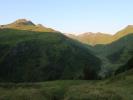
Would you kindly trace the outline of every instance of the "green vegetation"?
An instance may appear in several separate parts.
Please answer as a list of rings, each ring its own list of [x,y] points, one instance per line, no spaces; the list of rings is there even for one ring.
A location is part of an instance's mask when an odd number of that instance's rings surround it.
[[[11,29],[24,30],[32,31],[43,32],[58,32],[55,30],[50,28],[44,27],[44,26],[40,24],[36,25],[32,22],[25,19],[20,19],[10,24],[4,25],[0,25],[0,28],[3,29],[7,28]]]
[[[0,64],[1,68],[0,73],[0,81],[3,82],[3,81],[10,82],[27,82],[51,80],[64,79],[96,79],[97,77],[98,72],[100,68],[100,61],[98,58],[91,54],[91,52],[82,44],[66,37],[63,34],[55,32],[41,32],[27,31],[21,30],[5,29],[1,29],[0,32]]]
[[[133,30],[133,26],[129,26],[123,30],[118,32],[116,35],[112,36],[104,34],[99,33],[96,35],[91,34],[80,37],[87,39],[83,42],[86,43],[86,40],[93,45],[98,44],[99,45],[92,46],[85,44],[83,44],[75,40],[69,38],[59,32],[52,29],[47,28],[41,25],[36,25],[30,21],[24,20],[26,19],[22,19],[10,24],[0,26],[0,100],[133,100],[133,36],[132,32]],[[109,42],[111,44],[105,44]],[[108,78],[109,79],[103,79]]]
[[[105,44],[111,39],[112,35],[107,34],[103,33],[94,33],[88,32],[90,33],[85,33],[75,36],[77,35],[72,35],[70,34],[67,36],[73,39],[77,40],[83,43],[91,45],[101,44]]]
[[[114,35],[110,35],[103,33],[98,33],[100,32],[96,33],[91,33],[91,32],[78,35],[78,36],[73,35],[69,34],[71,35],[67,35],[71,38],[78,40],[83,43],[91,45],[102,44],[109,44],[125,36],[133,33],[133,25],[128,25],[127,27],[122,30],[121,30]]]
[[[131,71],[126,72],[111,78],[107,80],[99,81],[94,81],[76,80],[72,81],[72,80],[53,81],[49,82],[33,83],[22,83],[16,84],[12,83],[8,84],[1,83],[0,86],[0,100],[132,100],[133,98],[133,70],[129,70]]]
[[[92,47],[90,46],[87,47],[94,52],[93,53],[93,54],[100,58],[102,62],[101,70],[100,75],[102,77],[109,77],[114,74],[116,70],[120,67],[125,65],[133,56],[133,34],[128,34],[130,35],[127,35],[119,39],[118,40],[106,45],[96,45]]]
[[[117,74],[127,71],[131,69],[133,69],[133,56],[132,58],[128,60],[128,61],[125,65],[121,66],[116,70],[115,74]]]

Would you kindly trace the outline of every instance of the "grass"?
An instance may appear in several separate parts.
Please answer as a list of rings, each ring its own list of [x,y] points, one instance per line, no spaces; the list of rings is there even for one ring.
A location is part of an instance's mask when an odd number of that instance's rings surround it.
[[[111,79],[96,81],[97,80],[92,81],[82,80],[68,80],[52,81],[36,83],[20,83],[16,84],[12,83],[7,83],[0,84],[0,100],[133,100],[133,70],[131,70],[119,75],[115,77],[109,78]]]
[[[99,69],[100,69],[101,61],[90,52],[87,47],[83,45],[83,44],[68,38],[62,34],[61,33],[51,32],[39,32],[23,30],[7,29],[0,29],[0,64],[1,68],[0,73],[0,81],[3,82],[37,82],[49,80],[66,79],[95,79],[97,78]],[[84,72],[85,69],[91,72]],[[92,75],[87,75],[90,74]],[[90,76],[92,77],[87,77]]]
[[[96,80],[91,81],[83,80],[65,80],[51,81],[36,83],[16,83],[18,84],[12,83],[0,83],[0,100],[133,100],[133,70],[131,70],[116,76],[110,78],[110,79],[98,81]],[[42,48],[49,48],[49,46],[42,44],[45,43],[52,44],[52,48],[51,46],[49,50],[53,50],[48,54],[50,54],[54,55],[55,59],[59,59],[63,60],[60,57],[61,53],[56,51],[60,50],[64,52],[64,49],[68,47],[71,51],[72,52],[66,51],[71,55],[70,57],[66,55],[64,56],[65,53],[63,53],[64,60],[65,62],[67,57],[68,62],[72,62],[74,63],[67,66],[70,66],[65,68],[66,72],[62,75],[69,77],[69,75],[74,75],[74,71],[76,73],[75,78],[79,75],[81,70],[78,69],[82,68],[82,66],[76,62],[81,61],[83,62],[80,64],[83,64],[89,61],[91,62],[94,61],[89,59],[89,56],[85,56],[84,52],[86,52],[86,51],[85,47],[83,52],[80,48],[75,42],[72,42],[62,35],[58,33],[46,33],[25,31],[15,30],[10,30],[4,29],[6,30],[1,30],[0,40],[2,56],[0,60],[2,62],[5,57],[10,50],[10,47],[14,48],[14,46],[18,46],[22,45],[21,49],[22,47],[23,49],[23,43],[27,49],[27,42],[28,40],[30,45],[30,46],[34,47],[31,51],[36,51],[37,52],[36,48],[35,47],[39,47],[40,49],[38,50],[42,50],[46,50]],[[31,56],[30,52],[29,50],[29,52],[30,53],[26,52],[22,55],[26,55],[25,58],[31,58],[35,57],[36,59],[36,55]],[[34,74],[29,74],[29,71],[30,73],[32,68],[24,75],[31,76],[31,78],[33,78],[38,75]],[[41,56],[42,60],[40,60],[39,65],[41,61],[42,66],[44,66],[46,62],[43,61],[44,57],[45,59],[45,54],[42,53],[43,56]],[[33,62],[29,60],[23,67],[27,68],[31,65],[31,67],[33,63],[28,62]],[[53,73],[53,69],[49,69],[51,70],[51,74],[49,70],[48,69],[48,73],[45,73],[47,76],[49,73],[54,76],[59,74],[59,70],[57,74]],[[77,55],[77,54],[81,54],[83,55],[81,58],[85,58],[81,60],[80,57],[80,55],[73,58],[74,54]],[[75,59],[75,58],[77,59],[78,57],[78,61],[74,61],[70,59]],[[57,65],[57,60],[52,62]],[[41,53],[38,51],[38,53],[32,53],[37,55]],[[12,58],[16,58],[14,57],[13,57],[8,61],[12,62]],[[36,72],[38,70],[36,69],[37,70],[33,70],[37,73],[41,71]],[[5,70],[5,75],[7,74],[7,70]],[[22,44],[17,45],[17,44],[22,42]],[[54,56],[48,55],[51,56],[50,58],[54,58],[53,57]],[[47,62],[51,61],[51,59],[49,59]],[[75,70],[70,73],[72,69]],[[65,38],[66,42],[63,42]],[[17,56],[19,60],[19,58],[21,57]],[[34,64],[35,62],[33,58],[33,60]],[[23,65],[25,61],[24,60],[23,63],[22,62]],[[55,65],[56,70],[57,66]],[[17,48],[14,50],[18,50]],[[18,68],[19,64],[18,66],[15,68]],[[37,79],[39,78],[41,77],[37,77]],[[77,52],[75,51],[80,50]],[[89,54],[89,50],[88,53],[86,54]],[[21,72],[24,73],[25,71]],[[37,44],[39,43],[39,46]],[[79,47],[79,49],[76,48]],[[40,41],[37,40],[39,39]],[[108,49],[111,50],[113,49]],[[5,54],[3,53],[6,52]],[[90,57],[91,58],[94,56]],[[63,66],[66,64],[62,65]]]

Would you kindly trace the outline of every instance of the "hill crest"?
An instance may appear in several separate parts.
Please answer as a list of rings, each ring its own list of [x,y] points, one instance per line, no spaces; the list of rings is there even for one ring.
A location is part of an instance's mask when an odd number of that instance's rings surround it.
[[[116,33],[117,34],[112,35],[105,33],[98,32],[98,33],[87,32],[76,36],[77,35],[70,35],[68,34],[67,36],[74,39],[79,40],[79,41],[84,43],[87,44],[91,45],[102,44],[107,44],[112,43],[112,42],[117,40],[120,39],[120,38],[133,33],[133,25],[128,25],[128,26],[121,30]]]
[[[36,25],[36,23],[35,25],[32,21],[25,19],[19,19],[9,24],[5,25],[0,25],[0,27],[1,29],[6,28],[12,29],[25,30],[35,31],[42,32],[57,32],[57,31],[51,28],[46,27],[41,24]]]

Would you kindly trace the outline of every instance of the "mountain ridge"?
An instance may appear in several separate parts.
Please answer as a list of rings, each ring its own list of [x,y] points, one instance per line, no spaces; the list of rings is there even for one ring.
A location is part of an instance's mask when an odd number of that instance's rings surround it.
[[[108,44],[116,40],[117,40],[122,37],[129,34],[133,33],[133,25],[128,25],[128,26],[121,30],[116,33],[117,34],[111,35],[107,33],[103,33],[99,32],[95,33],[91,32],[87,32],[82,34],[77,35],[71,34],[67,34],[63,33],[70,38],[77,40],[83,43],[91,45],[104,44]],[[37,25],[32,22],[32,21],[25,19],[19,19],[9,24],[4,25],[0,25],[0,29],[7,28],[11,29],[26,30],[32,31],[45,32],[60,32],[51,28],[46,27],[41,24],[37,24]]]
[[[121,30],[116,33],[117,34],[111,35],[106,33],[96,32],[98,33],[88,32],[82,34],[76,35],[67,34],[68,37],[75,39],[83,43],[91,45],[103,44],[107,44],[112,43],[112,42],[117,40],[121,38],[122,37],[127,36],[125,35],[132,34],[133,32],[133,25],[128,25],[128,26]]]
[[[25,19],[19,19],[9,24],[4,25],[0,25],[0,29],[7,28],[12,29],[25,30],[35,31],[42,32],[60,32],[58,31],[57,31],[51,28],[46,27],[41,24],[37,24],[37,25],[32,22],[32,21]]]

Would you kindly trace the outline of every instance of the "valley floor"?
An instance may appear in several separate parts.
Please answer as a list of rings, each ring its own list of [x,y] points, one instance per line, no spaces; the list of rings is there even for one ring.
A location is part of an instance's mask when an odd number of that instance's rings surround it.
[[[127,72],[111,78],[107,80],[101,81],[96,81],[74,80],[68,80],[54,81],[35,83],[21,83],[17,84],[11,83],[0,83],[0,100],[133,100],[133,70]]]

